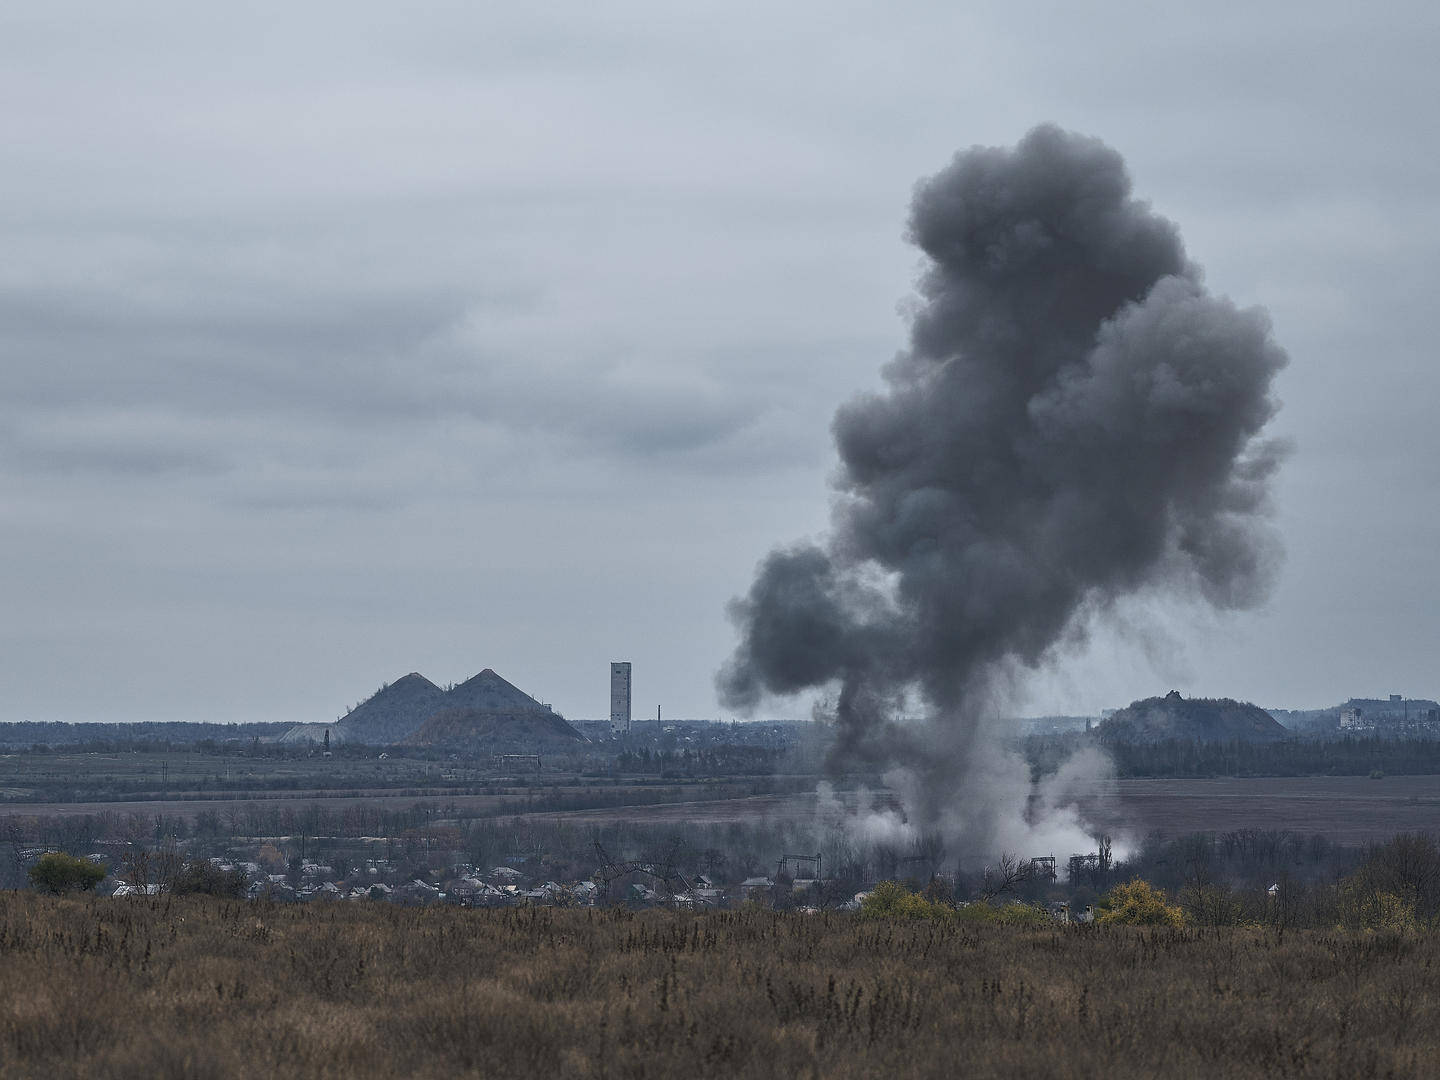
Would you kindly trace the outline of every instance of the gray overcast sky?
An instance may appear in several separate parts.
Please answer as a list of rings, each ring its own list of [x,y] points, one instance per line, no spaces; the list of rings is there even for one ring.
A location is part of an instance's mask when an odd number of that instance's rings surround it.
[[[1440,275],[1440,14],[1434,4],[1004,4],[988,15],[948,3],[371,4],[10,4],[0,18],[0,720],[326,720],[410,669],[446,683],[490,666],[575,719],[606,714],[609,660],[633,660],[637,713],[716,717],[712,675],[735,641],[723,609],[770,546],[816,534],[827,521],[831,413],[905,343],[904,307],[919,260],[901,236],[912,184],[973,143],[1010,144],[1042,120],[1101,137],[1126,156],[1139,193],[1176,222],[1213,291],[1268,308],[1292,362],[1281,378],[1279,432],[1296,442],[1277,489],[1289,563],[1265,611],[1222,620],[1185,611],[1142,611],[1035,681],[1028,711],[1088,712],[1175,686],[1291,708],[1386,692],[1440,694],[1440,519],[1434,288]]]

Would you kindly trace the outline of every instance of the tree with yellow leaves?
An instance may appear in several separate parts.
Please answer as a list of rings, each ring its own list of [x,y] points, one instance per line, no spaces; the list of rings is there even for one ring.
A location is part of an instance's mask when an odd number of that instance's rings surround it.
[[[1128,925],[1180,927],[1184,925],[1184,912],[1180,907],[1169,903],[1163,891],[1140,879],[1136,878],[1127,883],[1117,885],[1101,900],[1096,917],[1098,923],[1110,925]]]

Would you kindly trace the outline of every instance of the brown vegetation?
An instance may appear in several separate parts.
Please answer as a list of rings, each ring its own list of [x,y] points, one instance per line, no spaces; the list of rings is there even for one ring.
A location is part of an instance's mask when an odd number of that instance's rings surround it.
[[[1421,1075],[1440,1051],[1440,937],[1407,933],[1362,934],[1232,929],[983,926],[958,922],[745,912],[702,915],[527,909],[484,911],[357,904],[279,906],[183,897],[125,901],[0,892],[0,1075],[119,1077],[540,1075],[555,1076],[865,1076],[1348,1077]]]

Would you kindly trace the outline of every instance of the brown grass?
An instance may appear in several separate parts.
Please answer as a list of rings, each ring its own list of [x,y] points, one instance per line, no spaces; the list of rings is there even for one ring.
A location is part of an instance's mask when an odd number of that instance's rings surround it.
[[[491,911],[340,904],[284,907],[183,898],[146,901],[51,898],[0,892],[0,1076],[175,1077],[285,1076],[814,1077],[1360,1077],[1425,1075],[1440,1052],[1440,937],[1084,928],[1026,930],[751,912],[698,915],[522,909]]]

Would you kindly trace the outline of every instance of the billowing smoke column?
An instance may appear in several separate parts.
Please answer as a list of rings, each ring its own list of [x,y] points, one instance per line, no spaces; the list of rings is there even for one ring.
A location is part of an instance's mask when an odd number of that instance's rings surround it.
[[[763,562],[750,592],[730,608],[742,640],[718,680],[730,707],[752,708],[762,696],[838,686],[836,766],[890,769],[910,830],[931,830],[981,849],[1086,840],[1082,823],[1062,806],[1063,791],[1033,791],[1023,765],[1000,749],[993,717],[1002,691],[1128,595],[1155,589],[1192,594],[1219,608],[1246,608],[1264,597],[1280,548],[1266,522],[1267,484],[1282,454],[1260,434],[1278,407],[1270,388],[1287,357],[1271,339],[1266,314],[1208,295],[1172,224],[1135,199],[1121,156],[1097,140],[1042,125],[1011,148],[972,148],[915,189],[909,235],[928,257],[908,348],[885,368],[886,392],[859,397],[840,409],[832,425],[841,460],[832,530],[826,541],[773,551]]]

